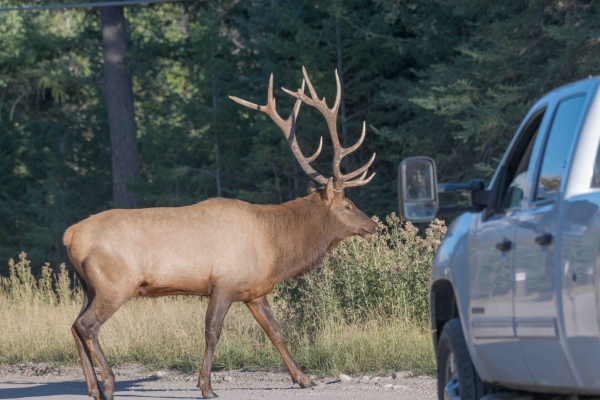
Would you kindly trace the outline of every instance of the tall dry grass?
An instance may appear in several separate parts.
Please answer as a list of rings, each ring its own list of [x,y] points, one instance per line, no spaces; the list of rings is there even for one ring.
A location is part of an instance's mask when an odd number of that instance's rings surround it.
[[[273,297],[274,311],[284,331],[289,349],[300,367],[313,373],[326,374],[405,370],[421,373],[433,373],[434,358],[431,346],[431,336],[426,324],[427,306],[426,298],[428,274],[434,251],[446,228],[436,220],[422,237],[414,226],[402,223],[393,215],[388,217],[379,234],[371,240],[353,239],[342,244],[328,256],[322,267],[300,280],[283,283],[277,287]],[[78,360],[70,327],[79,311],[82,297],[80,289],[71,289],[66,270],[63,265],[56,276],[46,264],[39,279],[34,278],[24,252],[17,263],[10,261],[10,277],[0,279],[0,363],[45,362],[77,364]],[[204,346],[204,312],[207,302],[202,298],[178,296],[155,299],[136,298],[129,301],[100,329],[100,342],[111,364],[116,365],[131,362],[142,363],[151,368],[176,368],[186,371],[196,371],[201,364]],[[215,354],[214,366],[218,369],[248,368],[252,369],[281,368],[283,364],[278,353],[243,304],[234,304],[226,319],[223,333]]]

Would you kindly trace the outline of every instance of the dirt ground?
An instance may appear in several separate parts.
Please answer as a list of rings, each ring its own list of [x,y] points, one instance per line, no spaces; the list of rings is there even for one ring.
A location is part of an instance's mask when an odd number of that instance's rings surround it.
[[[221,399],[234,399],[238,400],[263,399],[273,400],[278,399],[367,399],[426,400],[435,399],[437,387],[435,378],[430,376],[409,377],[403,378],[400,373],[359,381],[362,377],[353,377],[351,382],[340,382],[337,377],[312,377],[319,386],[309,389],[300,389],[298,385],[292,385],[289,375],[283,372],[222,371],[213,373],[213,388]],[[53,367],[43,364],[22,364],[0,367],[0,399],[63,399],[67,400],[88,399],[82,371],[78,368],[61,366]],[[201,392],[196,388],[197,374],[185,374],[174,371],[147,371],[135,364],[115,369],[116,381],[115,398],[132,400],[141,399],[202,399]]]

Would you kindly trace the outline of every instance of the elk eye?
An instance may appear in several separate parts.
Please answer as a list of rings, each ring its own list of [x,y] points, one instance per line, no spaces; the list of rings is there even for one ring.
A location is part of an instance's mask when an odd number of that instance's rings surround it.
[[[345,208],[346,210],[350,211],[351,209],[351,207],[347,204],[346,203]]]

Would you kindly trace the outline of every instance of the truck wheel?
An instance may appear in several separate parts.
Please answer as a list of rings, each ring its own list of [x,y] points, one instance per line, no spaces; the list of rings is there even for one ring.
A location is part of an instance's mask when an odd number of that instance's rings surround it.
[[[482,382],[472,363],[464,337],[460,321],[457,317],[449,321],[444,326],[440,338],[438,346],[437,372],[438,380],[438,396],[439,400],[478,400],[485,395],[494,392],[494,388]]]

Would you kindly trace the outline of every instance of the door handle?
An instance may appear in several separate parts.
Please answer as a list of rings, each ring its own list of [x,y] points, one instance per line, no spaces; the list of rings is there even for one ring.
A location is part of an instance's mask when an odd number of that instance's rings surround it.
[[[512,248],[512,242],[509,240],[504,240],[504,241],[497,243],[495,246],[496,249],[502,252],[506,252],[511,250]]]
[[[548,233],[545,233],[541,235],[536,237],[534,239],[536,243],[542,246],[550,245],[552,242],[552,234]]]

